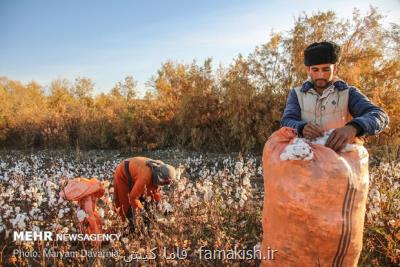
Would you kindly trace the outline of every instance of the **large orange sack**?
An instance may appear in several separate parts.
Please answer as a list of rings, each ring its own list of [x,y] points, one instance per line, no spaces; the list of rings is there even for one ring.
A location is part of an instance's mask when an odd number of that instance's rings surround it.
[[[356,266],[361,252],[364,220],[369,180],[368,165],[368,153],[362,145],[358,151],[336,153],[330,148],[317,144],[310,144],[313,155],[313,160],[281,160],[280,156],[285,149],[297,136],[293,129],[285,127],[272,134],[265,145],[263,153],[264,196],[262,225],[263,229],[263,237],[261,250],[262,260],[260,266]],[[277,250],[272,261],[271,256],[271,250]]]
[[[69,181],[65,187],[60,193],[61,196],[66,199],[72,201],[78,201],[81,209],[84,210],[87,215],[85,219],[88,223],[88,227],[85,229],[86,233],[91,234],[99,234],[103,233],[101,225],[102,225],[100,217],[96,210],[96,204],[97,198],[102,197],[105,191],[101,182],[95,178],[88,179],[79,177]]]

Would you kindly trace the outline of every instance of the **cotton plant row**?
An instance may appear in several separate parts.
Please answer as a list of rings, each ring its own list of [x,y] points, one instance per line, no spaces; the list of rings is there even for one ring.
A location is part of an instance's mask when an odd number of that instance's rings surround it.
[[[108,176],[116,162],[107,161],[100,165],[94,165],[92,161],[79,164],[73,161],[69,162],[67,157],[51,158],[47,155],[38,153],[20,157],[13,155],[6,155],[1,157],[0,168],[0,179],[1,183],[0,188],[0,232],[5,232],[5,238],[9,237],[10,233],[15,230],[25,230],[76,231],[75,225],[74,221],[70,219],[77,209],[77,203],[66,201],[59,196],[59,192],[66,184],[68,180],[78,176],[91,177],[95,176],[100,177]]]
[[[368,221],[372,223],[376,223],[381,226],[383,226],[385,222],[393,225],[396,220],[399,222],[400,216],[400,163],[395,164],[387,163],[382,163],[378,166],[373,168],[370,174],[370,188],[368,197],[369,201],[367,217]],[[394,216],[389,219],[384,217],[382,211],[387,212]]]
[[[82,224],[86,216],[85,212],[79,209],[77,203],[64,200],[58,195],[68,180],[78,176],[96,177],[103,182],[106,194],[96,203],[104,231],[110,233],[123,233],[121,240],[104,245],[104,249],[112,249],[120,252],[120,256],[114,261],[122,261],[121,256],[133,250],[145,250],[155,246],[183,246],[193,250],[201,245],[205,245],[216,248],[230,249],[236,244],[249,247],[259,244],[261,237],[261,218],[263,193],[262,180],[262,171],[259,159],[254,157],[228,157],[211,158],[206,156],[190,157],[172,163],[178,169],[178,177],[172,185],[162,189],[162,202],[153,208],[152,226],[147,234],[141,230],[134,235],[127,233],[127,222],[122,223],[115,211],[113,203],[113,171],[124,157],[112,154],[88,157],[83,160],[76,160],[73,154],[48,155],[45,151],[23,156],[16,153],[9,153],[0,157],[0,235],[1,243],[10,246],[31,246],[35,244],[12,242],[10,234],[15,230],[44,230],[62,233],[74,233],[83,232]],[[382,252],[382,247],[378,245],[383,242],[390,248],[386,253],[392,257],[399,253],[400,200],[400,165],[385,163],[370,169],[370,187],[366,219],[366,233],[364,243],[363,258],[374,259],[368,253],[375,256]],[[46,243],[46,246],[55,246],[59,249],[68,250],[72,245],[68,243]],[[383,240],[378,240],[374,228],[384,233]],[[164,262],[164,265],[171,265],[171,262]],[[23,265],[29,263],[19,262]]]
[[[61,233],[76,233],[82,231],[82,223],[87,215],[79,207],[77,203],[64,200],[59,194],[69,179],[79,176],[88,177],[96,177],[102,181],[106,192],[103,197],[99,199],[97,205],[99,214],[102,219],[103,230],[107,232],[126,232],[128,222],[122,223],[117,215],[113,205],[113,171],[122,158],[116,158],[94,164],[93,159],[86,161],[74,162],[72,156],[68,155],[56,157],[50,157],[44,152],[24,156],[4,155],[0,157],[0,237],[3,243],[27,246],[26,242],[12,242],[12,232],[26,230],[38,231],[43,230]],[[190,228],[196,228],[196,219],[202,222],[198,225],[211,224],[215,218],[209,217],[204,217],[205,213],[223,217],[223,212],[230,210],[242,211],[252,202],[254,191],[251,179],[261,179],[261,168],[258,161],[253,158],[237,159],[230,157],[211,161],[202,157],[193,157],[182,160],[179,164],[175,164],[178,171],[178,177],[172,186],[162,189],[162,200],[154,210],[153,227],[161,231],[160,236],[166,239],[163,243],[175,244],[176,240],[168,236],[174,223],[189,219],[195,224],[184,226]],[[122,246],[126,248],[135,244],[135,237],[128,235],[109,246],[124,253]],[[191,237],[189,231],[184,239],[188,241]],[[260,240],[252,240],[254,244]],[[257,203],[260,210],[261,203]],[[57,244],[62,246],[68,247],[64,244]],[[162,233],[164,229],[169,232]]]
[[[392,163],[384,162],[370,169],[370,188],[368,196],[366,219],[365,226],[366,230],[364,236],[364,255],[365,261],[370,260],[374,266],[381,266],[393,264],[393,263],[400,264],[400,163]]]
[[[253,193],[250,179],[261,175],[262,171],[260,166],[257,167],[254,159],[248,159],[245,163],[242,159],[237,161],[232,158],[226,158],[221,162],[217,163],[211,168],[206,168],[202,163],[202,157],[198,158],[188,158],[182,166],[184,170],[188,169],[198,177],[194,180],[190,180],[189,178],[180,176],[172,194],[168,194],[171,201],[183,203],[183,209],[188,209],[209,203],[217,198],[221,198],[225,200],[226,205],[236,208],[243,207]]]

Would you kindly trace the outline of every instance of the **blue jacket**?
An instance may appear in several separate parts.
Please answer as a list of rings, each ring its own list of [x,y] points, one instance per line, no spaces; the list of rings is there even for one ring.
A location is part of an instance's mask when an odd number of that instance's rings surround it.
[[[348,86],[344,81],[340,80],[334,83],[335,89],[340,90],[344,90],[349,89],[348,109],[353,118],[348,124],[355,126],[357,129],[357,136],[378,134],[386,128],[389,122],[389,118],[382,108],[375,105],[362,93],[356,88],[352,86]],[[307,122],[301,121],[301,110],[295,90],[293,88],[289,94],[286,106],[281,121],[281,127],[285,126],[294,128],[301,137],[302,131]],[[314,87],[310,81],[307,81],[302,84],[301,92],[306,92]]]

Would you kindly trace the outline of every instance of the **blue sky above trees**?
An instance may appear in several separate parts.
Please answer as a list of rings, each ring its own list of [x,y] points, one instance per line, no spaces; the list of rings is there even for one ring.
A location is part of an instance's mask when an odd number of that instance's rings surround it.
[[[400,4],[398,0],[340,1],[308,1],[300,0],[278,1],[208,1],[59,1],[10,1],[0,0],[0,32],[2,39],[0,43],[0,75],[25,82],[34,80],[45,86],[56,78],[66,78],[72,81],[79,76],[90,77],[95,84],[97,93],[109,91],[118,81],[122,81],[127,75],[132,75],[139,82],[138,87],[142,94],[145,89],[145,84],[166,60],[189,63],[194,59],[201,61],[212,56],[215,67],[219,64],[229,65],[239,53],[246,55],[259,45],[267,41],[271,31],[287,31],[293,26],[295,18],[304,11],[308,13],[331,10],[335,11],[339,17],[350,18],[354,7],[359,8],[363,15],[369,9],[369,5],[376,6],[386,16],[384,23],[400,21]]]

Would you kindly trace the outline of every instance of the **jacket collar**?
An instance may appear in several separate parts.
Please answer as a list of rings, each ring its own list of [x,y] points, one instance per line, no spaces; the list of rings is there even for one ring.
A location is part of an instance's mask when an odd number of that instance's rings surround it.
[[[340,79],[335,82],[334,83],[334,87],[340,91],[341,91],[345,90],[349,88],[347,83],[344,81]],[[307,79],[302,85],[301,89],[299,90],[302,92],[306,92],[310,90],[310,89],[314,87],[313,84],[310,79]]]

